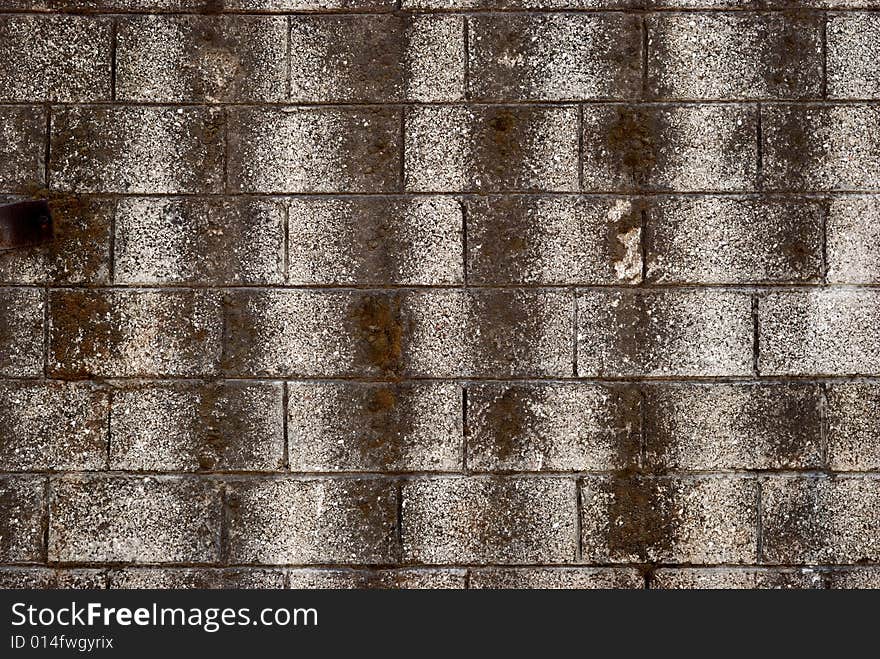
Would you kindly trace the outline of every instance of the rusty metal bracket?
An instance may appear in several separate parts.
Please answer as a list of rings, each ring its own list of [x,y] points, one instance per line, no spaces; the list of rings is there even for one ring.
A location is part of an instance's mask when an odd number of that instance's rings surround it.
[[[53,222],[48,202],[44,200],[36,200],[0,205],[0,251],[37,246],[53,241],[54,236]]]

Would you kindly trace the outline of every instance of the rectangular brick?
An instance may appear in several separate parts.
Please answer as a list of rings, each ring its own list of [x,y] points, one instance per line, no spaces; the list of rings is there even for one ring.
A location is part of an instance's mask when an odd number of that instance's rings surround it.
[[[118,202],[115,217],[114,281],[118,283],[145,284],[224,284],[228,285],[281,284],[285,278],[284,250],[286,213],[284,203],[275,200],[239,197],[226,199],[208,198],[125,198]]]
[[[880,589],[880,569],[869,567],[864,568],[833,570],[828,573],[829,588],[834,589]]]
[[[826,230],[827,234],[827,278],[830,283],[875,284],[880,282],[880,196],[849,195],[830,199]]]
[[[45,156],[47,136],[47,121],[45,109],[37,107],[15,106],[0,106],[0,187],[6,191],[22,191],[26,193],[45,184]]]
[[[756,6],[755,0],[643,0],[643,5],[649,9],[677,9],[688,10],[707,9],[722,10],[727,9],[754,10]],[[789,0],[767,0],[758,7],[773,7],[781,9],[791,9],[793,5]],[[806,0],[803,2],[799,2],[797,6],[806,5],[815,0]]]
[[[609,477],[588,477],[581,481],[581,524],[583,560],[589,562],[647,562],[707,564],[755,562],[757,547],[757,483],[755,479],[704,476],[684,478],[624,475]]]
[[[110,101],[111,96],[111,62],[112,22],[104,18],[73,16],[4,15],[0,19],[0,60],[2,67],[0,78],[0,101],[72,102]]]
[[[705,470],[801,469],[820,468],[822,464],[822,447],[819,388],[812,384],[683,384],[645,387],[645,420],[646,464],[649,469]]]
[[[880,121],[880,107],[869,104],[824,105],[812,104],[790,105],[781,104],[761,107],[763,131],[763,173],[765,190],[852,190],[880,188]]]
[[[708,191],[732,192],[754,190],[757,178],[757,112],[754,108],[740,104],[644,105],[636,107],[606,104],[583,106],[583,190],[589,191],[675,190],[679,192]]]
[[[284,17],[256,16],[144,16],[125,18],[119,22],[116,55],[117,96],[118,100],[168,103],[185,102],[283,102],[287,95],[287,22]]]
[[[109,409],[107,392],[102,388],[90,383],[63,383],[59,382],[33,383],[8,381],[0,383],[0,463],[4,470],[15,471],[82,470],[100,470],[106,467]]]
[[[0,251],[0,283],[23,284],[103,284],[108,282],[110,257],[110,230],[115,202],[109,199],[66,194],[58,194],[42,189],[34,189],[28,197],[45,197],[49,203],[53,219],[54,239],[51,243],[29,248]],[[2,198],[2,204],[25,200],[21,197],[13,198]]]
[[[807,7],[816,8],[834,9],[838,8],[843,9],[870,9],[877,8],[878,4],[878,0],[803,0],[802,4]],[[778,7],[791,6],[790,0],[768,0],[768,6],[772,8]]]
[[[520,10],[548,11],[563,9],[601,9],[637,6],[641,0],[402,0],[402,9],[407,10]]]
[[[229,163],[228,184],[234,191],[275,193],[376,192],[398,192],[400,187],[401,129],[400,110],[395,108],[319,108],[288,107],[284,108],[241,108],[229,110]]]
[[[880,471],[880,442],[876,441],[880,433],[880,386],[876,383],[842,383],[828,385],[826,394],[828,468],[836,471]]]
[[[574,561],[577,546],[576,531],[576,484],[570,479],[517,477],[507,478],[457,478],[411,480],[402,485],[402,539],[404,560],[427,564],[472,563],[526,564],[539,563],[568,563]]]
[[[465,585],[465,571],[450,569],[393,569],[371,570],[335,569],[294,569],[289,572],[290,588],[299,589],[396,589],[463,589]]]
[[[443,377],[492,375],[501,377],[560,376],[571,375],[572,311],[570,294],[565,291],[523,290],[488,290],[471,292],[456,290],[410,291],[333,291],[276,290],[272,291],[238,291],[228,297],[223,364],[226,372],[265,376],[320,377],[397,377],[401,375]]]
[[[660,568],[653,573],[650,588],[665,589],[698,589],[702,590],[711,589],[821,589],[824,585],[823,575],[818,571],[808,568],[798,569],[736,568]]]
[[[101,570],[89,569],[61,569],[14,567],[10,568],[0,568],[0,589],[23,589],[36,590],[59,589],[81,589],[98,590],[106,588],[107,580],[105,572]]]
[[[577,347],[578,375],[583,376],[703,376],[746,375],[752,373],[753,326],[750,295],[744,292],[707,289],[678,289],[619,291],[591,290],[579,292],[577,302]]]
[[[828,15],[826,32],[827,44],[827,55],[828,97],[838,99],[880,99],[880,71],[875,64],[880,58],[880,16],[874,13],[853,12]],[[867,2],[858,2],[863,6],[868,6]]]
[[[640,283],[642,275],[641,234],[642,216],[640,204],[628,198],[612,199],[566,195],[539,196],[523,195],[477,197],[467,201],[467,221],[468,241],[467,264],[469,283],[478,285],[537,284],[541,285],[580,284],[604,285]]]
[[[763,561],[770,563],[876,563],[880,557],[880,517],[876,514],[880,503],[880,480],[874,477],[795,477],[775,476],[762,479],[762,511]]]
[[[458,201],[448,197],[382,197],[368,196],[339,198],[313,197],[294,197],[289,202],[289,278],[289,284],[440,285],[460,284],[463,280],[463,209]]]
[[[53,376],[67,378],[149,376],[153,375],[182,376],[204,375],[214,371],[221,347],[222,327],[221,301],[215,292],[202,290],[173,291],[169,290],[138,291],[62,289],[50,291],[49,370]]]
[[[880,301],[880,292],[872,290],[832,289],[818,289],[807,291],[793,291],[763,294],[759,298],[759,370],[761,374],[798,375],[810,374],[843,375],[880,374],[880,333],[878,305]]]
[[[52,113],[50,178],[52,188],[63,191],[130,193],[209,193],[222,191],[224,151],[223,138],[225,120],[222,110],[202,107],[87,106],[56,109]]]
[[[470,570],[469,587],[475,589],[635,589],[644,588],[644,580],[640,572],[633,568],[608,568],[563,567],[559,568],[499,568]]]
[[[190,589],[280,589],[285,587],[286,575],[282,570],[268,570],[252,568],[129,568],[109,572],[109,588],[114,589],[171,589],[175,590]]]
[[[295,102],[362,102],[393,103],[406,101],[435,102],[460,100],[464,94],[464,18],[456,16],[424,15],[352,15],[348,16],[294,16],[291,20],[291,100]]]
[[[463,466],[462,443],[462,390],[460,385],[449,383],[391,383],[387,384],[298,382],[288,384],[288,434],[290,469],[297,472],[364,471],[460,471]]]
[[[0,288],[0,376],[15,377],[43,376],[44,348],[43,330],[44,298],[42,290],[30,288]]]
[[[489,383],[467,385],[467,469],[475,471],[604,471],[636,466],[640,449],[640,395],[635,389],[577,384],[512,384]]]
[[[685,197],[662,197],[651,200],[647,214],[646,245],[647,277],[650,282],[675,284],[684,283],[712,284],[818,282],[822,274],[823,223],[827,215],[827,206],[822,200],[802,197],[766,197],[689,196]]]
[[[281,469],[283,465],[284,443],[282,388],[280,383],[222,382],[206,383],[139,383],[113,389],[112,397],[110,468],[122,470],[175,471],[219,470],[226,471],[268,471]]]
[[[7,563],[34,562],[43,561],[45,556],[44,532],[47,521],[46,514],[46,487],[44,478],[33,476],[0,476],[0,562]]]
[[[258,12],[309,11],[356,11],[360,10],[383,11],[393,11],[397,4],[391,0],[4,0],[6,9],[21,9],[31,11],[70,11],[72,2],[76,2],[76,9],[82,11],[101,10],[105,11],[165,13],[174,12],[193,12],[218,13],[223,11]]]
[[[406,110],[405,189],[414,192],[569,191],[578,190],[578,113],[575,107],[454,105],[441,106],[412,106]]]
[[[219,486],[211,481],[170,477],[162,478],[141,478],[102,476],[66,476],[50,481],[49,560],[55,562],[203,563],[217,561],[219,557],[221,504]]]
[[[226,498],[229,515],[229,546],[230,560],[236,562],[271,564],[339,563],[344,564],[384,564],[396,562],[399,552],[397,542],[397,493],[393,483],[376,479],[346,480],[285,480],[228,482]]]
[[[653,97],[680,99],[795,98],[820,97],[822,93],[822,25],[825,19],[820,12],[775,12],[767,14],[737,13],[668,13],[649,15],[646,21],[648,46],[648,93]]]
[[[469,18],[469,98],[491,100],[580,100],[637,98],[641,92],[641,29],[638,17],[621,14],[527,15],[487,15]]]

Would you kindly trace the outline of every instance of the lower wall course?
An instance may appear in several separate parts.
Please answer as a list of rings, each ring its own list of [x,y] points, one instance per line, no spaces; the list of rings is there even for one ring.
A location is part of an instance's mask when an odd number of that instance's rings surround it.
[[[0,568],[0,589],[37,589],[41,590],[54,589],[98,590],[107,588],[107,575],[105,571],[97,569],[54,569],[39,567],[20,567],[18,568]]]
[[[704,564],[730,563],[753,564],[757,557],[757,514],[758,488],[756,479],[748,477],[655,477],[624,472],[615,476],[585,477],[580,483],[583,560],[587,562],[641,563],[648,562]]]
[[[761,480],[762,504],[761,520],[763,544],[763,560],[767,563],[821,563],[844,564],[873,563],[880,561],[880,518],[876,513],[880,500],[880,478],[875,476],[855,476],[807,477],[773,476]]]
[[[639,570],[628,568],[598,568],[567,567],[563,568],[505,568],[473,569],[469,571],[469,587],[474,589],[639,589],[644,587],[644,580]]]
[[[121,570],[111,570],[108,574],[108,584],[111,589],[278,589],[285,587],[286,577],[284,571],[247,568],[130,568]]]
[[[210,481],[176,477],[131,477],[67,475],[50,480],[48,555],[51,562],[68,563],[94,562],[99,563],[209,563],[218,561],[220,556],[221,496],[219,484]]]
[[[752,568],[660,568],[651,575],[650,588],[665,589],[820,589],[824,587],[825,574],[812,568],[792,569]]]
[[[288,572],[289,588],[298,589],[463,589],[465,585],[465,569],[387,569],[379,570],[293,569]]]
[[[576,529],[576,502],[575,483],[572,479],[517,477],[506,478],[492,477],[468,478],[458,477],[406,481],[402,487],[402,539],[404,561],[428,564],[469,564],[497,563],[508,564],[551,563],[569,563],[574,561],[577,546]]]
[[[34,475],[0,476],[0,563],[18,563],[41,562],[45,560],[44,532],[47,521],[46,510],[46,478]]]
[[[313,480],[280,479],[228,481],[226,488],[225,503],[227,512],[229,559],[234,562],[269,564],[387,564],[397,562],[399,555],[397,535],[397,493],[394,483],[377,479]]]

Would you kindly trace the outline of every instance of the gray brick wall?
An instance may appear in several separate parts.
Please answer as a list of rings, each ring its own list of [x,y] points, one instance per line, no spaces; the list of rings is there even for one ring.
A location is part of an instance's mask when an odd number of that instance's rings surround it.
[[[877,0],[400,0],[6,0],[0,13],[0,202],[45,197],[56,219],[56,240],[48,246],[0,252],[0,588],[880,588],[880,109],[880,21]]]

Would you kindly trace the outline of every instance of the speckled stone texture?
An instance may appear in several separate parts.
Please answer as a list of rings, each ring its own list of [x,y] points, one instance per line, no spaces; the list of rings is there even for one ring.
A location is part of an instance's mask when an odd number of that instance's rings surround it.
[[[0,252],[0,588],[543,588],[880,588],[880,67],[880,2],[871,0],[4,0],[0,22],[0,203],[45,198],[55,215],[56,239],[49,245]]]

